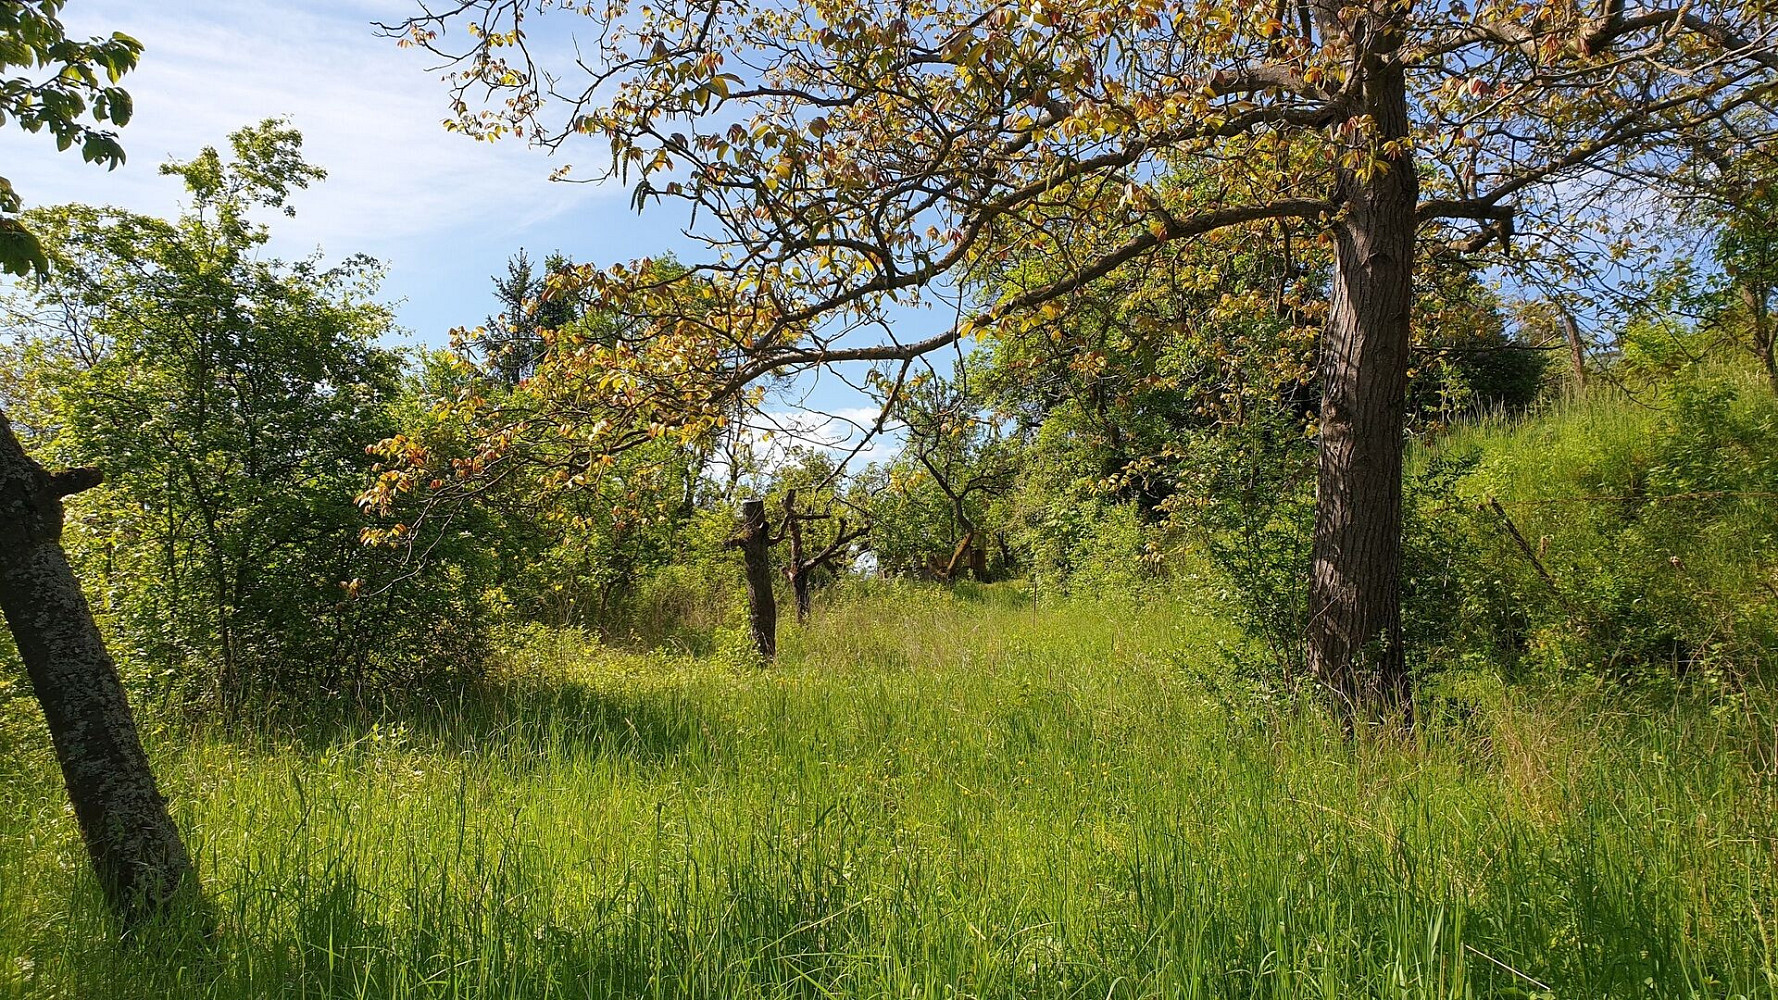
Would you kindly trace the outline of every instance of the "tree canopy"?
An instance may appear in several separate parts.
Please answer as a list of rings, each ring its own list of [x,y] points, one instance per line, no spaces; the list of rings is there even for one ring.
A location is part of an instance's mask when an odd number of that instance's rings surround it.
[[[603,139],[612,157],[598,175],[631,184],[637,206],[681,202],[713,253],[681,274],[663,274],[640,262],[580,268],[565,281],[625,320],[626,336],[586,360],[599,377],[591,402],[601,413],[583,447],[597,455],[644,437],[705,435],[757,398],[761,379],[851,362],[905,362],[968,337],[1016,333],[1046,322],[1118,268],[1151,266],[1166,249],[1230,230],[1248,239],[1306,240],[1331,251],[1330,295],[1318,352],[1318,500],[1308,626],[1310,664],[1343,704],[1399,702],[1408,680],[1400,626],[1401,458],[1417,244],[1468,255],[1561,245],[1568,232],[1608,218],[1616,178],[1736,117],[1740,145],[1771,132],[1766,99],[1778,59],[1771,12],[1756,0],[1674,4],[1556,0],[1531,7],[1512,0],[1277,3],[1061,0],[1027,2],[735,4],[711,0],[561,5],[535,0],[469,0],[389,27],[402,41],[447,56],[457,72],[451,127],[487,138],[515,134],[558,148],[581,136]],[[912,332],[890,328],[891,311],[1031,251],[1057,262],[959,303],[955,321]],[[553,66],[538,39],[577,21],[594,29],[572,66]],[[489,460],[536,422],[516,421],[493,437]]]

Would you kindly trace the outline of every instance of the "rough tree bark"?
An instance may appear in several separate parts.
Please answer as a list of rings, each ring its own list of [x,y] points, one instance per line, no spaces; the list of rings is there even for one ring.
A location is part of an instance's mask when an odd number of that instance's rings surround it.
[[[783,503],[785,532],[790,544],[788,563],[785,570],[793,592],[796,619],[799,624],[806,623],[811,608],[810,579],[813,567],[804,567],[805,556],[802,532],[802,519],[796,509],[796,489],[787,490]]]
[[[770,548],[774,541],[765,512],[765,502],[759,498],[743,501],[740,531],[728,542],[742,551],[749,604],[749,625],[758,653],[767,660],[775,659],[777,614],[770,561]]]
[[[4,414],[0,412],[0,604],[24,662],[32,688],[41,705],[76,818],[96,874],[111,908],[128,925],[161,911],[184,893],[196,894],[197,882],[185,847],[156,784],[118,674],[94,622],[89,605],[60,545],[64,514],[60,498],[98,484],[98,470],[80,469],[50,474],[28,456]]]
[[[823,549],[811,556],[806,553],[802,530],[804,521],[825,520],[829,515],[799,513],[796,508],[796,490],[787,490],[783,503],[785,534],[790,543],[789,561],[784,571],[792,586],[798,624],[807,622],[811,607],[811,585],[814,574],[834,561],[850,543],[868,533],[869,525],[848,530],[846,518],[839,518],[833,538]]]
[[[1321,349],[1323,394],[1308,631],[1308,666],[1341,705],[1350,723],[1359,711],[1379,715],[1409,709],[1409,682],[1402,643],[1400,604],[1403,430],[1418,186],[1410,148],[1405,144],[1384,170],[1341,172],[1338,195],[1346,214],[1335,226],[1335,271],[1329,315]],[[1388,14],[1370,18],[1370,53],[1361,61],[1363,108],[1375,119],[1379,142],[1407,137],[1409,122],[1402,68],[1389,62]]]
[[[798,624],[806,624],[812,608],[812,598],[810,582],[811,574],[806,571],[800,571],[793,574],[791,579],[794,598],[795,613]]]

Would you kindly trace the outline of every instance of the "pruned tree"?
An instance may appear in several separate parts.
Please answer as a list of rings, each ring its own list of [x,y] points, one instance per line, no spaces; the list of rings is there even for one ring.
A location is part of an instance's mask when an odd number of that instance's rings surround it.
[[[831,567],[834,562],[849,552],[849,545],[870,533],[869,523],[848,527],[848,518],[827,512],[801,509],[798,504],[797,490],[793,488],[785,491],[782,504],[783,510],[782,534],[790,543],[784,574],[791,585],[798,624],[805,623],[809,616],[812,604],[811,589],[814,578]],[[815,548],[808,545],[803,533],[808,525],[830,519],[835,521],[835,529],[825,545]]]
[[[60,544],[64,497],[99,484],[103,475],[93,468],[50,473],[30,457],[5,414],[0,412],[0,604],[45,717],[77,821],[99,883],[114,913],[131,924],[198,890],[196,875],[143,750],[127,697],[84,594]],[[0,115],[33,132],[48,127],[64,150],[80,139],[88,161],[120,162],[123,156],[112,135],[82,122],[90,107],[95,120],[128,121],[130,104],[124,91],[98,83],[101,70],[112,83],[134,65],[141,46],[123,35],[84,44],[68,38],[59,20],[61,0],[0,4],[0,66],[55,67],[53,80],[36,84],[24,79],[0,81]],[[48,267],[40,243],[16,219],[0,217],[0,268],[17,273]],[[19,207],[10,185],[0,180],[0,213]]]
[[[869,524],[848,527],[848,519],[828,511],[800,505],[798,488],[785,488],[780,502],[781,517],[774,526],[763,497],[742,500],[738,528],[725,544],[740,551],[748,600],[749,631],[761,659],[774,660],[777,649],[777,607],[771,550],[782,542],[790,542],[783,574],[792,590],[798,624],[806,622],[812,606],[811,587],[814,578],[847,552],[850,544],[869,533]],[[832,519],[837,523],[832,536],[817,549],[804,534],[809,525]]]
[[[742,556],[749,608],[749,630],[761,659],[769,661],[775,658],[777,614],[770,550],[779,539],[774,535],[763,498],[752,498],[742,501],[738,530],[727,542],[728,546],[738,549]]]
[[[976,511],[982,499],[1004,493],[1014,482],[1014,470],[1001,446],[998,424],[985,409],[985,402],[971,387],[969,365],[959,363],[952,379],[925,379],[902,394],[894,411],[903,424],[906,443],[904,451],[943,496],[949,514],[950,544],[943,563],[930,566],[933,575],[945,583],[954,582],[966,568],[979,578],[986,570],[986,539]]]
[[[1308,665],[1350,717],[1404,708],[1411,688],[1400,623],[1403,428],[1416,243],[1432,238],[1476,254],[1515,235],[1558,233],[1580,212],[1606,213],[1601,193],[1623,166],[1675,145],[1723,116],[1757,110],[1778,70],[1773,11],[1761,0],[1554,0],[1531,9],[1513,0],[1299,0],[1257,5],[1218,0],[1066,0],[764,4],[704,0],[560,6],[562,20],[593,25],[572,68],[534,62],[531,19],[559,9],[547,0],[462,0],[389,27],[392,34],[448,58],[457,73],[452,127],[488,137],[517,131],[550,147],[597,135],[614,153],[604,176],[633,183],[636,204],[682,201],[717,253],[679,279],[657,280],[644,268],[580,269],[577,286],[632,321],[633,336],[594,359],[613,388],[603,396],[610,447],[637,435],[707,425],[766,379],[851,363],[901,360],[1038,321],[1093,281],[1166,246],[1230,228],[1260,237],[1281,227],[1332,247],[1331,294],[1320,346],[1318,498],[1309,599]],[[958,319],[913,337],[881,336],[891,304],[934,294],[1004,254],[1033,248],[1067,261],[1061,274],[961,305]],[[712,294],[689,312],[681,290],[694,279]],[[1182,190],[1160,183],[1183,166],[1199,181]]]

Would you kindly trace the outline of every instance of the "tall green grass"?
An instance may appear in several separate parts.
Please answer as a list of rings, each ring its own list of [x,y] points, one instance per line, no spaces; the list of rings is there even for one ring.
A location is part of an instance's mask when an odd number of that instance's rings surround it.
[[[0,997],[437,997],[441,998],[692,997],[1749,997],[1774,995],[1774,729],[1748,699],[1629,705],[1579,688],[1530,698],[1483,679],[1447,683],[1421,736],[1344,739],[1318,713],[1259,701],[1219,665],[1218,644],[1238,641],[1189,600],[1052,604],[992,590],[971,600],[928,589],[880,587],[826,603],[769,669],[723,659],[619,654],[558,635],[513,644],[498,680],[451,703],[294,730],[151,730],[152,749],[176,813],[197,848],[218,928],[208,941],[180,920],[117,943],[103,917],[41,736],[14,720],[0,764]]]

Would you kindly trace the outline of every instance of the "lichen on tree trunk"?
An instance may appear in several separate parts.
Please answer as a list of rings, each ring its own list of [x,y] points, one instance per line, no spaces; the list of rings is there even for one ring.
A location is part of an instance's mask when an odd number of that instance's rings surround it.
[[[182,896],[196,894],[197,884],[188,853],[156,784],[119,676],[96,626],[85,596],[60,544],[63,521],[62,497],[99,482],[95,469],[50,474],[28,456],[4,414],[0,412],[0,604],[43,712],[77,821],[97,877],[113,911],[129,925],[160,911]]]

